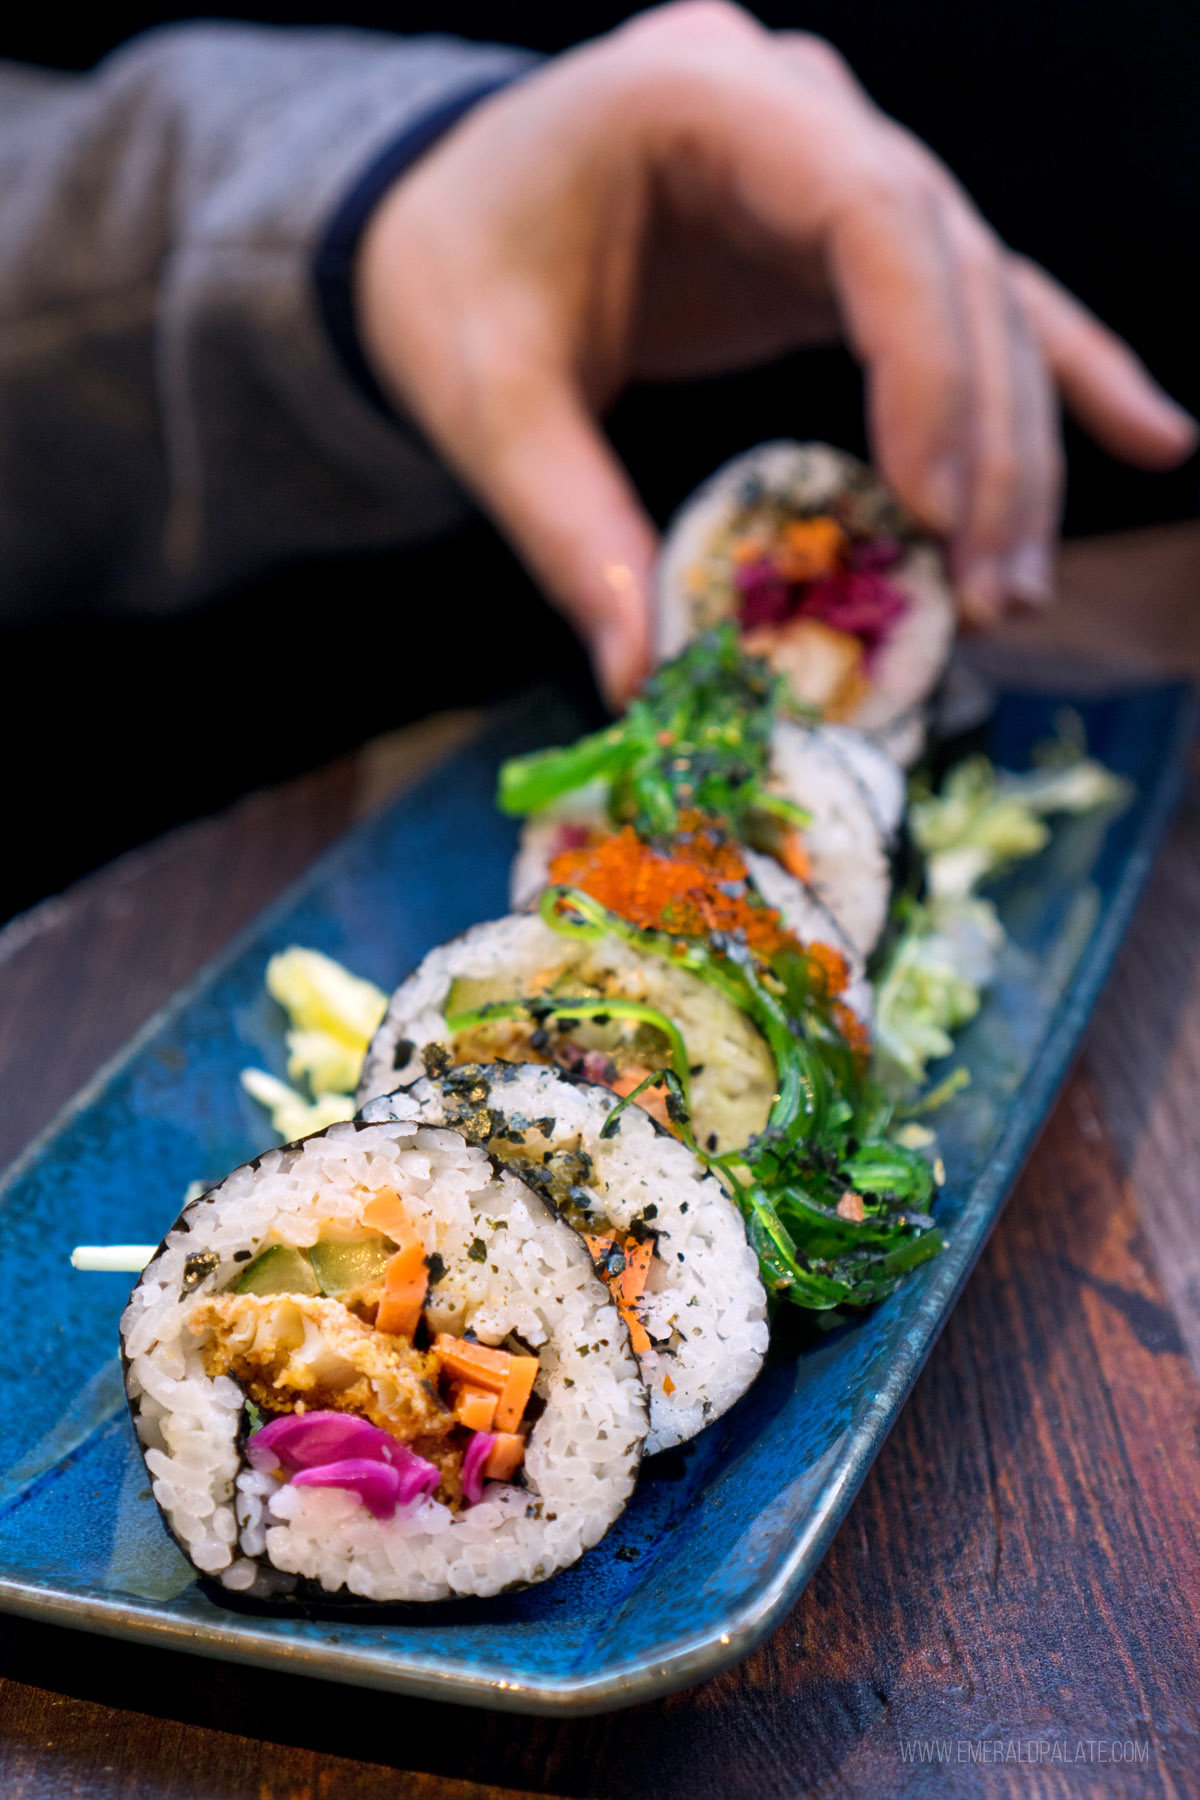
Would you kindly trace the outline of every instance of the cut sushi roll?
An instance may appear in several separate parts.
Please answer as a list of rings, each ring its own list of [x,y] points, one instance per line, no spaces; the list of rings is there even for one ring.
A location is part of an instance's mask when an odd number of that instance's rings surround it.
[[[685,504],[667,532],[657,583],[657,650],[661,658],[674,657],[691,638],[727,618],[737,619],[746,649],[769,659],[788,679],[795,702],[818,709],[824,720],[855,725],[873,735],[900,762],[914,761],[923,741],[923,706],[942,673],[954,631],[954,606],[939,550],[918,531],[872,469],[829,446],[778,441],[759,446],[726,464]]]
[[[890,892],[889,846],[904,814],[904,777],[891,758],[863,733],[843,727],[810,727],[779,719],[772,732],[768,786],[809,815],[802,832],[773,830],[768,836],[778,845],[773,858],[758,848],[745,850],[746,863],[760,892],[803,943],[830,942],[846,956],[857,975],[883,929]],[[533,905],[551,878],[553,860],[565,851],[589,846],[614,829],[605,784],[595,783],[562,797],[525,821],[510,878],[510,899],[515,911]],[[780,861],[779,850],[787,846],[789,868]]]
[[[345,1124],[263,1155],[187,1206],[136,1286],[120,1327],[131,1407],[155,1495],[169,1528],[194,1566],[232,1591],[267,1597],[285,1592],[399,1602],[487,1594],[549,1577],[598,1541],[630,1498],[647,1426],[646,1400],[626,1328],[583,1243],[542,1198],[458,1133],[406,1121],[368,1126]]]
[[[738,1208],[698,1158],[635,1105],[621,1109],[613,1093],[546,1066],[495,1063],[457,1068],[366,1105],[365,1119],[418,1117],[429,1123],[456,1127],[535,1188],[584,1236],[598,1269],[616,1297],[640,1364],[651,1407],[647,1455],[684,1442],[728,1409],[758,1374],[768,1341],[766,1295]],[[475,1330],[487,1338],[483,1314],[475,1313]]]
[[[555,1063],[624,1095],[655,1070],[672,1067],[689,1087],[696,1138],[713,1150],[738,1149],[766,1125],[776,1087],[775,1066],[767,1043],[750,1018],[714,986],[617,936],[564,935],[533,914],[483,924],[431,952],[392,997],[388,1012],[367,1053],[358,1095],[358,1105],[411,1081],[423,1072],[422,1049],[444,1044],[452,1064],[498,1061]]]

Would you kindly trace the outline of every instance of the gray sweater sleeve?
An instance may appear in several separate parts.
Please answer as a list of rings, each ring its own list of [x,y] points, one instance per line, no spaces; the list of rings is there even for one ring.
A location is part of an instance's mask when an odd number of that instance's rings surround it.
[[[321,321],[312,274],[314,254],[345,193],[398,135],[466,89],[520,72],[532,59],[516,51],[437,38],[400,39],[365,32],[206,25],[167,28],[134,41],[84,77],[0,67],[0,618],[42,617],[65,608],[168,612],[299,554],[393,544],[441,529],[463,513],[465,497],[416,436],[382,415],[348,375]]]

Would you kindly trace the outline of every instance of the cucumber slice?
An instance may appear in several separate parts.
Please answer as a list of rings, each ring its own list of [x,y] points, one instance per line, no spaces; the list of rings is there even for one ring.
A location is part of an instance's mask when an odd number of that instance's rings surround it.
[[[510,1000],[514,997],[512,980],[504,976],[482,977],[456,977],[451,983],[444,1005],[444,1013],[448,1016],[460,1012],[476,1010],[484,1005],[498,1001]]]
[[[322,1294],[336,1297],[355,1289],[381,1282],[386,1265],[395,1248],[386,1239],[381,1236],[353,1241],[322,1241],[311,1247],[309,1258]]]
[[[321,1291],[308,1258],[304,1252],[292,1247],[278,1244],[270,1247],[248,1265],[237,1284],[235,1291],[239,1293],[266,1295],[283,1293],[316,1296]]]

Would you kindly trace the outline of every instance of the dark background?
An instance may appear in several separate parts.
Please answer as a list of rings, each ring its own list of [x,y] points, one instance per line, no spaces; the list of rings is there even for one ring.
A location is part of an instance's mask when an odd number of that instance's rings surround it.
[[[302,770],[427,710],[493,697],[547,673],[585,683],[581,656],[490,530],[481,523],[453,540],[403,553],[292,568],[179,622],[57,623],[4,637],[0,749],[18,853],[0,873],[0,918],[37,900],[124,849],[254,787]],[[1161,0],[847,0],[753,8],[767,24],[816,30],[833,40],[880,103],[924,137],[949,163],[1008,242],[1039,259],[1130,340],[1161,381],[1191,410],[1199,412],[1200,147],[1195,126],[1200,78],[1200,9]],[[801,354],[750,376],[629,393],[617,407],[610,429],[659,519],[726,455],[769,435],[816,437],[863,449],[861,390],[856,370],[840,351]],[[409,33],[436,30],[557,50],[613,25],[639,8],[549,1],[380,5],[354,0],[337,8],[335,21]],[[1068,532],[1094,532],[1195,515],[1197,466],[1155,478],[1127,471],[1069,433]],[[59,9],[15,9],[0,25],[0,54],[64,68],[85,68],[136,31],[190,12],[133,6],[98,9],[69,21]],[[500,629],[478,633],[468,662],[460,645],[417,639],[425,591],[460,594]],[[209,7],[207,14],[297,24],[331,22],[325,5]]]

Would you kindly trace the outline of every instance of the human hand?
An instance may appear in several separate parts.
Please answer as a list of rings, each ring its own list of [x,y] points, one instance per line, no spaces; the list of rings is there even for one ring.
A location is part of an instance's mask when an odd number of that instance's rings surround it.
[[[602,686],[615,704],[628,697],[648,668],[654,529],[597,422],[629,379],[699,376],[753,365],[790,349],[844,337],[865,367],[873,457],[893,489],[927,527],[945,538],[965,620],[986,624],[1010,604],[1048,599],[1063,475],[1056,394],[1108,451],[1147,468],[1172,466],[1194,447],[1196,424],[1154,384],[1132,352],[1040,268],[1007,252],[933,153],[872,105],[834,50],[812,36],[770,33],[725,0],[680,0],[562,56],[477,108],[384,195],[363,236],[355,278],[360,335],[375,372],[495,518],[534,574],[588,641]]]

